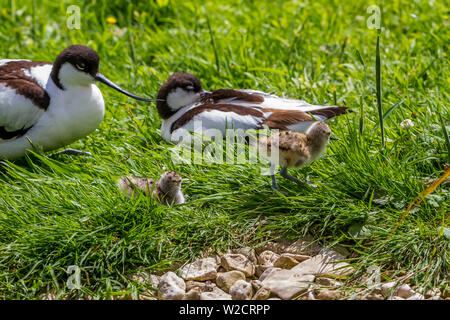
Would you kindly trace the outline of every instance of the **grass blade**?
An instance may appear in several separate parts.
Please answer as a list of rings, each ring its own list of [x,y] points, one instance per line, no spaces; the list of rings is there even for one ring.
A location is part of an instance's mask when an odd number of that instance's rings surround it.
[[[381,68],[380,47],[379,42],[380,38],[380,34],[381,32],[379,28],[377,37],[376,54],[376,89],[377,105],[379,117],[379,121],[381,132],[382,145],[383,149],[385,147],[384,126],[383,114],[382,103],[382,97],[381,74]]]
[[[390,108],[387,111],[383,116],[383,120],[386,120],[393,111],[403,104],[406,99],[407,98],[405,98],[400,101],[396,103]],[[374,130],[376,130],[377,127],[378,129],[379,123],[376,123],[373,129]]]
[[[445,142],[446,140],[447,152],[447,162],[450,163],[450,141],[448,133],[446,128],[445,123],[440,113],[439,116],[442,128],[444,134]]]
[[[214,52],[216,67],[217,72],[219,75],[220,71],[220,66],[218,54],[216,45],[215,40],[214,33],[211,27],[209,18],[206,14],[206,19],[209,32],[210,36],[211,44],[213,48]]]
[[[417,206],[430,194],[445,180],[450,176],[450,166],[445,166],[444,173],[441,177],[437,179],[428,187],[423,191],[413,200],[405,211],[400,220],[395,227],[391,233],[392,234],[396,233],[395,232],[405,219],[406,217],[409,213],[412,208]]]

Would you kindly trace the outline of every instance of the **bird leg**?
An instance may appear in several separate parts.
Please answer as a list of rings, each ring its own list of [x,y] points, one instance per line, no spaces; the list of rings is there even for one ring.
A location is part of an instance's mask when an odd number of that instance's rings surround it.
[[[52,156],[57,155],[65,154],[70,155],[80,155],[91,156],[93,155],[89,152],[86,152],[70,148],[68,148],[63,150],[52,154]]]
[[[276,195],[277,192],[284,194],[286,194],[286,192],[281,191],[278,186],[276,181],[275,174],[275,165],[271,163],[270,164],[270,170],[272,181],[272,187],[273,191]]]
[[[292,176],[287,173],[287,167],[283,167],[280,171],[280,175],[283,177],[296,183],[299,185],[301,185],[305,184],[305,183]]]

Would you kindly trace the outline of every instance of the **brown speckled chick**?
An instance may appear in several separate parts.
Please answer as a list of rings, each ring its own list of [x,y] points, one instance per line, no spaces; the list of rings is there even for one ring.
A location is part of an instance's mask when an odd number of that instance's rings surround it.
[[[292,167],[297,168],[313,162],[320,157],[329,141],[331,130],[327,124],[323,121],[319,121],[314,124],[304,133],[289,131],[283,131],[268,137],[262,137],[259,142],[259,147],[267,148],[267,155],[271,155],[270,148],[278,148],[278,162],[282,168],[280,171],[281,176],[302,185],[303,183],[294,177],[287,174],[287,169]],[[271,163],[272,187],[274,190],[280,191],[277,185],[274,173],[275,167],[274,163]]]
[[[125,176],[119,179],[119,188],[129,197],[137,197],[141,192],[147,196],[151,196],[164,205],[184,203],[185,200],[181,190],[181,185],[182,179],[180,175],[173,171],[164,172],[153,188],[154,179],[148,178],[141,178]]]

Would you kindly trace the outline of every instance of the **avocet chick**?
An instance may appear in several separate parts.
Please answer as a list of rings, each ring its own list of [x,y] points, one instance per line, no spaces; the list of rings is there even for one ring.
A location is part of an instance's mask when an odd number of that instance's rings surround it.
[[[161,176],[154,186],[154,179],[150,178],[142,178],[125,176],[119,179],[119,186],[123,193],[130,197],[138,197],[140,193],[154,198],[159,202],[164,205],[185,203],[185,199],[181,190],[182,177],[174,171],[167,171],[161,175]]]
[[[303,184],[305,183],[292,176],[287,173],[287,168],[298,168],[313,162],[320,157],[329,141],[330,140],[331,130],[327,124],[321,120],[311,125],[305,133],[289,131],[283,131],[268,137],[262,137],[259,142],[259,148],[266,148],[268,156],[271,156],[271,148],[278,148],[278,162],[282,168],[280,171],[281,176],[298,184]],[[277,185],[275,175],[275,164],[271,162],[272,189],[280,191]]]

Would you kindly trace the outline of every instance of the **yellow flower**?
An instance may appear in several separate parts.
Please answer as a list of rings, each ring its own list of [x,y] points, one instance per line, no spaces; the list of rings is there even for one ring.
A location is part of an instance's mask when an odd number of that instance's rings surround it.
[[[106,21],[111,24],[115,24],[117,23],[117,19],[114,17],[110,17],[106,18]]]

